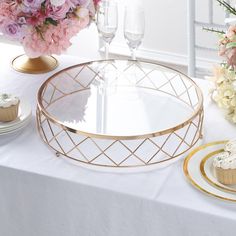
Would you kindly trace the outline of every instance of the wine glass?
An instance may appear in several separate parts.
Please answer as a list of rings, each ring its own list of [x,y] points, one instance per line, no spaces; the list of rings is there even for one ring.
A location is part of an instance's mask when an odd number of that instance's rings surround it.
[[[144,9],[138,6],[126,6],[124,16],[124,36],[130,49],[133,61],[134,60],[136,60],[136,51],[139,46],[141,43],[144,35],[145,25],[145,20]]]
[[[118,21],[118,11],[117,4],[115,1],[111,0],[101,0],[98,5],[97,16],[97,28],[100,36],[103,40],[105,44],[105,59],[108,59],[109,47],[109,46],[115,35],[117,29]]]

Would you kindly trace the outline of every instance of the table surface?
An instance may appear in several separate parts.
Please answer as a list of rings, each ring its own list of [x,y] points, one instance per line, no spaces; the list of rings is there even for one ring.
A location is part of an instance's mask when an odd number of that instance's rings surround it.
[[[193,188],[186,180],[182,170],[183,158],[168,167],[147,172],[127,174],[92,171],[82,167],[76,166],[61,158],[57,158],[54,153],[42,142],[37,131],[35,115],[37,90],[44,81],[52,74],[68,66],[86,61],[80,58],[65,56],[58,57],[60,66],[54,71],[46,74],[36,75],[21,74],[13,70],[10,65],[11,54],[0,56],[0,92],[13,93],[31,102],[33,113],[32,123],[18,135],[0,136],[0,235],[106,235],[223,235],[226,227],[228,235],[234,235],[233,231],[236,227],[236,203],[224,202],[206,195]],[[205,117],[204,122],[204,136],[203,143],[233,138],[235,135],[236,127],[225,120],[223,114],[210,99],[208,92],[210,83],[204,80],[194,79],[201,88],[204,94]]]

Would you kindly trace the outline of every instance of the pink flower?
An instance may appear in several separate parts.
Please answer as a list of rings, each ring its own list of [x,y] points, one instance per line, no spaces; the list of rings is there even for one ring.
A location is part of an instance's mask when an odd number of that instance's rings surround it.
[[[19,25],[13,21],[9,21],[7,22],[5,21],[2,26],[2,32],[8,37],[14,39],[21,39],[22,37],[22,35],[21,30]]]
[[[9,19],[14,20],[16,19],[18,13],[16,5],[10,4],[4,1],[0,1],[0,15],[1,17],[5,17]]]
[[[230,38],[234,37],[236,34],[236,26],[231,25],[228,29],[228,30],[226,34],[227,37]]]
[[[95,6],[101,1],[99,0],[93,0]]]
[[[95,12],[94,1],[92,0],[0,0],[0,31],[10,38],[17,40],[22,44],[28,56],[33,57],[37,57],[43,55],[60,54],[68,48],[71,44],[70,39],[89,24],[92,17]],[[74,16],[78,14],[78,17]]]
[[[49,17],[50,17],[54,20],[60,20],[66,18],[66,14],[69,12],[70,6],[67,2],[66,3],[60,6],[52,6],[49,13]]]
[[[33,15],[27,19],[27,23],[32,26],[39,26],[41,23],[42,25],[45,19],[44,15],[42,15],[38,13],[38,14]]]
[[[66,19],[60,22],[57,26],[49,25],[44,35],[44,40],[42,40],[41,36],[36,32],[33,34],[29,34],[25,36],[22,42],[23,45],[26,53],[29,57],[37,57],[41,55],[61,54],[63,52],[71,45],[70,40],[73,36],[74,36],[81,30],[88,25],[89,21],[89,17],[88,17],[82,20],[75,19],[77,18]]]
[[[88,6],[88,5],[91,0],[69,0],[76,6],[86,6],[84,7]]]
[[[22,0],[22,11],[26,13],[33,12],[37,11],[41,6],[41,4],[42,4],[44,0]]]
[[[232,48],[232,49],[227,50],[225,54],[225,57],[226,55],[228,65],[235,66],[236,66],[236,48]]]

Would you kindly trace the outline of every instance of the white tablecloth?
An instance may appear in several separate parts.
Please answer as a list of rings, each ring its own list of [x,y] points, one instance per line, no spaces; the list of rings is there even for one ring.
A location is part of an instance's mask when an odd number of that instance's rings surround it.
[[[235,235],[236,229],[236,204],[221,201],[205,195],[192,187],[186,180],[182,170],[182,159],[169,167],[144,173],[120,174],[97,172],[73,165],[61,158],[57,158],[53,152],[42,142],[36,130],[35,113],[31,125],[18,136],[0,136],[0,236],[119,236],[162,236],[177,235],[181,236],[220,235]],[[18,73],[12,70],[9,64],[9,57],[0,55],[0,92],[11,92],[30,101],[34,112],[36,104],[36,94],[39,87],[53,72],[41,75],[29,75]],[[205,99],[204,143],[231,138],[236,135],[236,128],[224,119],[222,113],[208,98],[208,82],[195,79],[204,91]],[[57,70],[84,61],[80,59],[67,56],[59,57],[60,66]]]

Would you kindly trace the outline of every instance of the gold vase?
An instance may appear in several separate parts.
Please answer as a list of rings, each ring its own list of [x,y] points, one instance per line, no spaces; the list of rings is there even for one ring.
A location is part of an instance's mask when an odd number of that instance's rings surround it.
[[[45,73],[54,70],[58,65],[58,61],[52,56],[41,56],[37,58],[30,58],[24,54],[22,55],[15,57],[12,62],[12,67],[17,71],[24,73],[32,74],[36,74]]]

